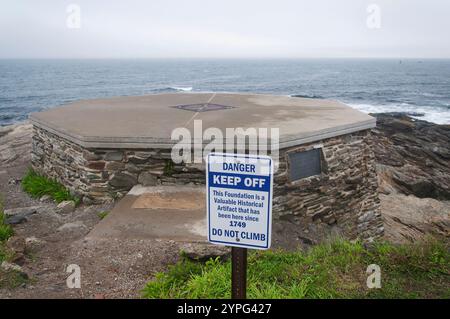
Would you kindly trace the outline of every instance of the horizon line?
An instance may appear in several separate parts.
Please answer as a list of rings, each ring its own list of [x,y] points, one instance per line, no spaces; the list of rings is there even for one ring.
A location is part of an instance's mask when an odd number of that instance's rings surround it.
[[[351,59],[370,60],[442,60],[448,60],[450,57],[401,57],[397,56],[375,57],[368,57],[364,56],[358,57],[325,57],[320,57],[0,57],[0,60],[302,60],[300,59],[311,60],[317,59],[326,60],[347,60]]]

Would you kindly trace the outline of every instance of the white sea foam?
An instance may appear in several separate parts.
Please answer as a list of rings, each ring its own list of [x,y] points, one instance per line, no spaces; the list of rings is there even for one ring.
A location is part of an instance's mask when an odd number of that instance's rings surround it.
[[[173,86],[169,88],[177,91],[189,92],[193,90],[193,87],[179,87]]]
[[[431,122],[438,124],[450,124],[450,109],[443,107],[419,106],[411,105],[406,103],[396,104],[377,105],[367,104],[356,104],[348,103],[346,104],[365,113],[374,113],[395,112],[399,112],[410,113],[411,117]]]

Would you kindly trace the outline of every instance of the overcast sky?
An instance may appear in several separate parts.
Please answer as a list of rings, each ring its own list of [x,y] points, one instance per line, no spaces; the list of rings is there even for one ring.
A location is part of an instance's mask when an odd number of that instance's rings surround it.
[[[450,58],[450,0],[442,0],[270,0],[129,0],[125,1],[99,0],[58,1],[54,0],[0,0],[0,58],[131,58],[190,57],[269,58],[286,57],[290,58],[313,57],[426,57]],[[82,25],[77,25],[77,8],[81,10],[79,17]],[[79,7],[68,7],[72,3]]]

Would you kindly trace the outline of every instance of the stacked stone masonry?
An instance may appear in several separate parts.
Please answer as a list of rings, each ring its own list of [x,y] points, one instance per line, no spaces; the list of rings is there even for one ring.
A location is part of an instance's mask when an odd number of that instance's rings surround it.
[[[329,229],[339,229],[339,233],[347,238],[354,239],[359,238],[368,241],[382,236],[384,231],[380,211],[375,163],[370,130],[353,133],[280,150],[279,168],[274,177],[273,214],[275,219],[286,220],[298,225],[306,230],[310,225],[320,225]],[[85,149],[61,137],[35,126],[33,137],[32,165],[37,172],[57,180],[83,199],[84,203],[95,203],[113,200],[124,195],[137,183],[145,186],[166,185],[205,185],[205,169],[203,164],[176,164],[171,162],[171,149],[148,149],[144,150],[122,149]],[[288,153],[309,150],[317,147],[321,149],[322,174],[295,181],[289,181],[289,168]]]

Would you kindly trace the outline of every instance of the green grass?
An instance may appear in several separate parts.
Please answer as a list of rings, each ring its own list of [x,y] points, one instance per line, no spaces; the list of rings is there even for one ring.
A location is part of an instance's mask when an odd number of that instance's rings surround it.
[[[450,298],[450,260],[449,245],[434,239],[430,239],[420,243],[398,246],[386,243],[377,243],[368,250],[361,244],[340,240],[316,246],[307,252],[294,252],[276,251],[254,252],[249,254],[248,262],[247,297],[252,298],[425,298]],[[229,298],[231,287],[231,261],[222,262],[217,259],[201,264],[184,259],[169,268],[167,272],[156,274],[155,279],[148,283],[142,292],[145,298]],[[369,264],[378,264],[381,269],[381,289],[368,289],[366,283],[367,278],[366,269]]]
[[[0,211],[0,242],[3,242],[9,239],[13,234],[13,230],[11,226],[4,223],[5,219],[5,217],[2,211]]]
[[[15,271],[9,271],[7,272],[0,270],[0,288],[13,289],[19,287],[23,286],[22,285],[30,283],[30,279],[23,273]]]
[[[6,241],[14,234],[13,230],[11,226],[4,223],[5,219],[5,216],[3,212],[3,205],[0,199],[0,264],[4,261],[9,261],[14,256],[13,252],[6,247]],[[13,270],[9,271],[5,271],[0,268],[0,288],[4,288],[11,289],[19,287],[29,282],[29,278],[23,273]]]
[[[174,168],[174,164],[172,160],[169,159],[165,161],[165,164],[163,172],[164,172],[164,175],[168,176],[172,176]]]
[[[62,185],[56,181],[40,175],[34,171],[35,170],[30,169],[25,176],[22,181],[22,189],[26,192],[32,197],[37,199],[45,195],[49,195],[54,201],[58,203],[69,200],[75,201],[77,206],[80,202],[79,198],[71,195],[69,190]]]
[[[14,234],[13,230],[11,226],[5,224],[5,216],[4,214],[2,201],[0,199],[0,265],[4,260],[8,260],[11,256],[10,257],[10,253],[6,247],[6,241]]]
[[[11,226],[5,224],[5,220],[6,218],[3,211],[3,205],[0,200],[0,250],[2,245],[2,244],[10,238],[13,234],[13,230]],[[2,254],[1,249],[0,251],[0,263]]]
[[[101,211],[103,212],[99,212],[98,215],[98,216],[101,220],[105,218],[109,213],[109,211]]]

